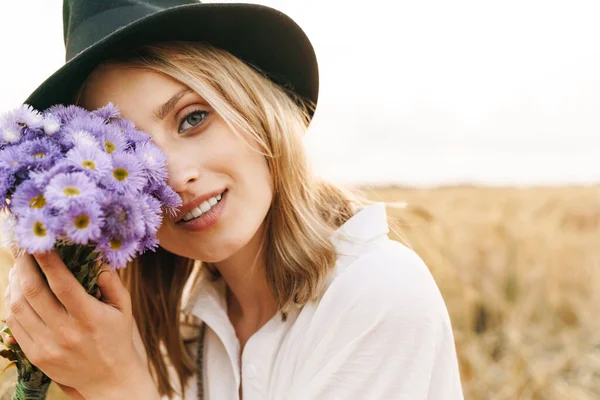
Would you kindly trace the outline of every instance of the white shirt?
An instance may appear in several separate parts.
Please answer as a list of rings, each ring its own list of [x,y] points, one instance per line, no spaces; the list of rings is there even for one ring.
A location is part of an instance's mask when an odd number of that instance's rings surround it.
[[[314,400],[359,399],[448,400],[463,399],[454,339],[446,306],[429,270],[416,253],[398,242],[389,240],[385,204],[377,203],[364,208],[344,224],[335,234],[333,240],[339,256],[326,290],[320,299],[290,313],[285,323],[278,313],[249,339],[240,358],[240,346],[233,327],[228,318],[224,282],[205,280],[193,290],[187,311],[207,324],[204,353],[204,400],[239,400],[238,391],[241,382],[244,400]],[[187,383],[185,399],[197,399],[196,376]]]

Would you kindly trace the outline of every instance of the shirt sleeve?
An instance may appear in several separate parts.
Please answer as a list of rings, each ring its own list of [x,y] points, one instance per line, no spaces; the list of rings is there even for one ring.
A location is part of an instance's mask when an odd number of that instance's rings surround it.
[[[389,241],[352,263],[333,280],[317,307],[315,314],[302,346],[303,357],[296,366],[296,373],[289,398],[294,400],[341,399],[368,399],[453,400],[463,398],[453,334],[447,309],[436,284],[427,267],[416,254],[399,243]]]

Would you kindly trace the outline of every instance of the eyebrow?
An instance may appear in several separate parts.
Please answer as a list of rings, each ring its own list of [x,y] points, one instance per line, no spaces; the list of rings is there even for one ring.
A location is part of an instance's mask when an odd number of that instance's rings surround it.
[[[154,113],[156,117],[160,120],[164,119],[166,115],[170,112],[181,98],[192,91],[189,87],[181,90],[174,95],[165,103],[157,108]]]

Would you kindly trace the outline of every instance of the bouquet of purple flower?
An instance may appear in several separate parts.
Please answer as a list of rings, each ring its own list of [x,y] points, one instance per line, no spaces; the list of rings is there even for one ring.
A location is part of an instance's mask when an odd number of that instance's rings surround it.
[[[3,242],[17,252],[35,253],[55,249],[72,272],[91,295],[99,297],[100,293],[96,284],[102,265],[107,264],[113,268],[121,268],[138,255],[148,250],[155,250],[158,245],[156,234],[164,212],[174,212],[181,202],[180,197],[166,183],[166,158],[151,141],[149,135],[136,129],[132,122],[120,118],[118,109],[110,104],[92,112],[76,106],[55,105],[41,114],[26,104],[0,118],[0,209],[7,214],[3,226]],[[16,344],[3,350],[0,355],[14,362],[18,370],[18,381],[14,399],[44,399],[51,380],[27,360],[24,354]],[[6,324],[0,332],[10,332]]]

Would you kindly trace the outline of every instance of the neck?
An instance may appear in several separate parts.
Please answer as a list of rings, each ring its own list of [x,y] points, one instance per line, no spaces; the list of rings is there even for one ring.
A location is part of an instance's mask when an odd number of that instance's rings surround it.
[[[264,236],[264,227],[261,227],[255,236],[246,246],[233,256],[215,265],[227,285],[228,312],[233,324],[242,321],[250,325],[256,325],[257,329],[274,315],[277,311],[277,303],[267,283],[265,272],[265,255],[263,250]]]

